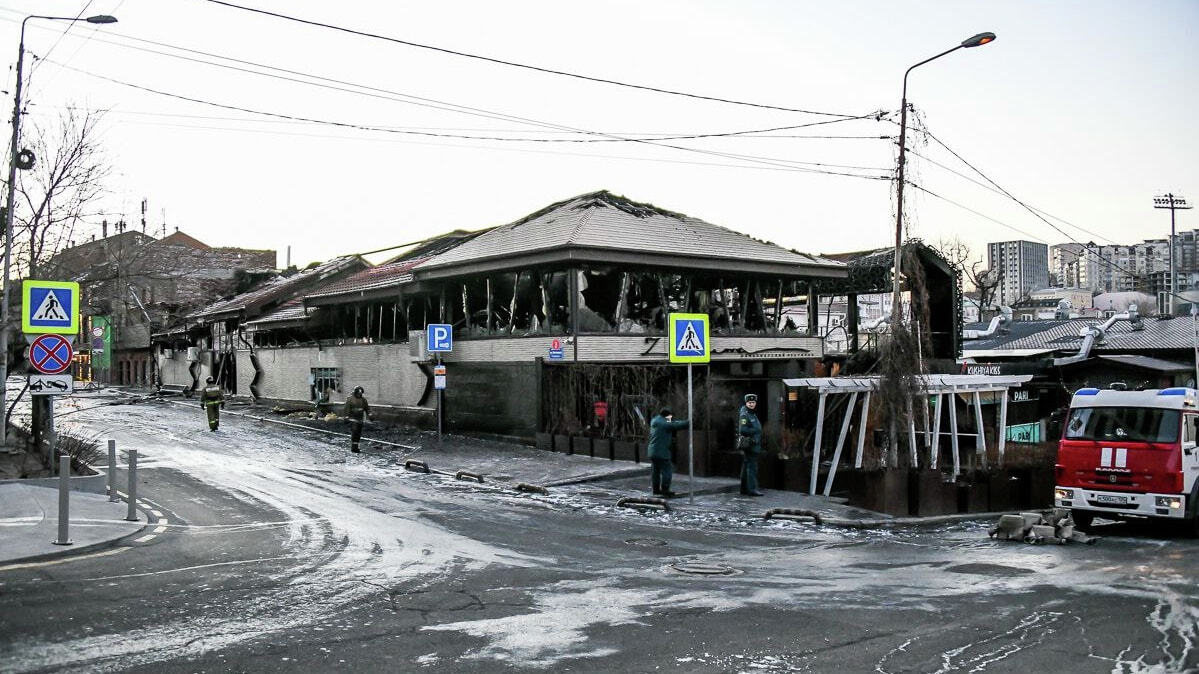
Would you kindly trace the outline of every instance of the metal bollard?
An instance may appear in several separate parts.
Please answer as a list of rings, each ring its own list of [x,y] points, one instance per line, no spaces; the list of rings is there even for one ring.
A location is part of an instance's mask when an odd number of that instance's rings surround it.
[[[136,474],[137,452],[135,448],[128,450],[128,507],[126,521],[138,521],[136,506],[137,495],[136,490]]]
[[[119,497],[117,494],[115,473],[117,457],[116,452],[116,441],[111,439],[108,442],[108,490],[110,502],[119,502]]]
[[[59,489],[58,524],[58,539],[51,543],[57,545],[71,545],[73,541],[69,540],[69,500],[70,456],[62,455],[59,462],[59,474],[60,478]]]

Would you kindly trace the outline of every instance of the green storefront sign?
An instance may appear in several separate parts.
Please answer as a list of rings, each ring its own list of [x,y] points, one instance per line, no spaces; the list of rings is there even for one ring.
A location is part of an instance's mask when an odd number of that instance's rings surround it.
[[[1032,444],[1041,443],[1041,424],[1038,422],[1030,422],[1032,423],[1019,424],[1007,426],[1007,440],[1011,442]]]
[[[111,338],[112,328],[110,318],[106,316],[93,316],[91,320],[91,328],[88,336],[88,345],[91,351],[92,358],[91,363],[93,369],[106,369],[111,367]]]

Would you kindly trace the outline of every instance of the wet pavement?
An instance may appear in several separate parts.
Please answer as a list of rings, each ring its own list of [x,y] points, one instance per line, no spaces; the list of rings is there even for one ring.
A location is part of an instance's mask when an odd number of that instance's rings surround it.
[[[582,671],[611,672],[977,671],[1166,672],[1199,668],[1197,647],[1199,548],[1194,541],[1121,526],[1095,546],[1036,546],[990,540],[988,519],[894,528],[851,528],[764,519],[758,511],[791,494],[742,499],[719,480],[700,482],[695,506],[676,498],[669,512],[615,507],[616,496],[644,491],[645,476],[632,475],[554,486],[545,494],[516,492],[514,481],[535,476],[539,457],[564,462],[580,478],[615,466],[604,460],[530,452],[529,458],[490,464],[473,441],[412,452],[371,450],[356,455],[317,433],[270,430],[260,421],[230,417],[216,434],[204,430],[199,411],[161,403],[99,408],[64,418],[140,451],[139,495],[167,521],[161,534],[147,543],[118,542],[105,556],[75,555],[68,562],[0,571],[0,671],[220,671]],[[471,468],[489,475],[484,483],[404,470],[403,463],[417,456],[447,473]]]

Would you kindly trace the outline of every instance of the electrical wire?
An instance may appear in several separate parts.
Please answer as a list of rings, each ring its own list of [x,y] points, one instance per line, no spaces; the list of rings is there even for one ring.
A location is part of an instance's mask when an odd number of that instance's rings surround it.
[[[185,56],[93,37],[100,43],[264,77],[358,95],[364,95],[414,105],[468,114],[477,113],[484,117],[504,121],[515,121],[549,127],[559,132],[590,133],[531,119],[406,94],[268,65],[143,39],[117,34],[118,37],[201,55],[306,78],[298,79]],[[640,138],[616,137],[573,139],[520,138],[447,134],[428,134],[471,139],[522,142],[567,143],[593,143],[676,140],[745,136],[791,130],[874,117],[879,122],[886,116],[881,110],[864,115],[770,128],[701,134],[677,134],[673,135],[647,134]],[[353,89],[363,89],[387,95],[379,96]],[[317,80],[343,86],[335,86],[307,80]],[[397,128],[372,126],[372,128]],[[415,134],[423,132],[410,131]]]
[[[1001,191],[987,184],[973,178],[912,149],[907,149],[905,153],[914,155],[941,169],[953,174],[961,178],[993,193],[1005,196]],[[1112,245],[1119,245],[1113,240],[1073,224],[1059,217],[1038,208],[1033,207],[1038,213],[1055,219],[1082,232],[1086,233],[1103,240]]]
[[[47,56],[53,52],[75,25],[83,16],[94,2],[94,0],[89,0],[81,9],[74,19],[70,21],[59,35],[46,53]],[[38,67],[38,62],[31,65],[29,76],[31,77]]]
[[[962,157],[933,134],[925,130],[926,134],[952,155],[976,173],[1001,193],[1031,213],[1047,225],[1077,245],[1082,246],[1082,252],[1112,269],[1118,272],[1134,278],[1143,278],[1140,274],[1122,268],[1118,265],[1108,260],[1098,253],[1093,251],[1091,247],[1080,242],[1062,229],[1052,223],[1030,206],[1014,196],[1007,190],[999,185],[980,170]]]
[[[138,90],[180,100],[224,109],[277,118],[356,130],[395,134],[459,138],[464,136],[452,134],[442,134],[401,130],[333,120],[327,120],[266,111],[211,101],[160,90],[120,80],[63,64],[48,60],[59,67],[102,80]],[[642,139],[628,138],[628,142],[762,164],[779,166],[801,172],[811,172],[862,178],[879,179],[879,177],[817,169],[806,169],[768,159],[701,149]],[[583,133],[619,138],[619,136],[602,132],[578,130]],[[498,140],[498,138],[469,137],[475,140]],[[863,119],[876,116],[872,113],[855,119]],[[850,121],[846,118],[823,123]]]
[[[122,115],[237,122],[264,124],[302,125],[307,123],[286,120],[262,119],[240,116],[201,115],[140,110],[119,109],[101,110],[77,106],[58,106],[30,104],[35,108],[69,110],[84,112],[103,112],[110,115]],[[438,127],[392,126],[372,124],[383,128],[470,133],[533,133],[556,134],[575,134],[575,131],[548,129],[541,131],[525,129],[505,129],[458,127]],[[894,140],[894,136],[880,135],[788,135],[784,134],[762,135],[750,135],[751,132],[743,132],[735,138],[778,139],[852,139],[875,140]],[[656,134],[649,132],[613,131],[616,135],[653,140]],[[658,134],[668,136],[685,136],[684,132],[674,132],[669,134]],[[178,125],[182,128],[189,128],[185,125]]]
[[[243,11],[272,17],[306,25],[328,29],[361,37],[365,37],[472,59],[513,67],[600,83],[689,98],[750,107],[833,117],[854,117],[847,114],[817,111],[785,107],[689,93],[680,91],[624,82],[531,65],[404,40],[379,34],[371,33],[246,6],[239,5],[221,0],[205,0],[211,3]]]

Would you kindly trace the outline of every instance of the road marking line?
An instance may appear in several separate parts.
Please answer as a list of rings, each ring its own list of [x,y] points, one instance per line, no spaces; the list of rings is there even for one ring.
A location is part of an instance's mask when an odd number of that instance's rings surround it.
[[[153,531],[154,534],[160,534],[166,531],[166,527],[164,526],[157,526]]]
[[[134,539],[134,542],[143,543],[153,539],[156,537],[154,534],[150,534]]]
[[[151,512],[154,516],[159,517],[163,517],[163,513],[158,510],[153,510],[152,508]]]

